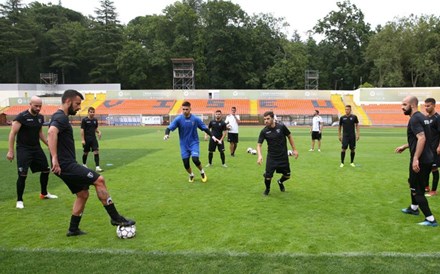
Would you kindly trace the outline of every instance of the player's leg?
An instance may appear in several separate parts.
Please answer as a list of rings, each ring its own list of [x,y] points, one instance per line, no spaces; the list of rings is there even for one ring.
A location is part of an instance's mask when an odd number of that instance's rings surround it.
[[[100,162],[99,147],[98,142],[95,138],[92,143],[92,150],[94,155],[95,167],[96,172],[100,172],[104,171],[104,170],[100,168]]]
[[[76,193],[76,198],[74,202],[69,228],[66,235],[69,237],[72,236],[79,236],[87,233],[78,228],[85,208],[85,206],[89,196],[89,192],[88,189],[85,189],[80,191]]]
[[[42,149],[39,149],[33,152],[32,161],[29,166],[31,170],[33,173],[38,172],[40,172],[40,196],[39,194],[40,199],[55,199],[59,197],[57,196],[49,193],[48,190],[48,185],[50,170],[46,155]]]
[[[23,196],[25,188],[25,184],[29,167],[29,165],[31,162],[32,158],[31,154],[28,150],[20,148],[17,148],[17,163],[18,177],[16,183],[16,191],[17,195],[16,208],[20,209],[24,209]]]
[[[419,164],[420,170],[418,173],[414,173],[413,179],[411,182],[411,186],[415,188],[415,198],[418,204],[420,209],[423,213],[426,219],[418,225],[431,226],[438,226],[438,225],[431,211],[427,200],[424,194],[424,189],[425,183],[428,177],[431,170],[432,165],[428,164]]]
[[[199,158],[200,153],[199,144],[200,143],[195,143],[190,146],[190,154],[193,162],[199,170],[201,175],[201,179],[203,183],[207,182],[208,177],[207,176],[202,166],[202,164]]]
[[[208,163],[206,167],[208,167],[212,165],[213,155],[214,151],[215,153],[216,147],[216,143],[211,139],[209,140],[208,155]]]
[[[354,136],[350,139],[349,148],[350,146],[350,157],[351,163],[350,161],[351,166],[355,167],[354,160],[355,156],[356,140]]]
[[[285,192],[285,187],[283,183],[289,179],[290,179],[290,166],[288,162],[286,163],[288,164],[283,166],[285,167],[281,167],[277,169],[277,172],[282,174],[281,178],[277,181],[281,192]]]
[[[318,133],[318,140],[317,138],[318,142],[318,150],[320,153],[321,149],[321,144],[322,134],[320,133]]]
[[[437,163],[435,163],[434,165],[433,163],[432,172],[433,177],[432,182],[432,187],[428,194],[431,196],[437,195],[437,190],[439,179],[439,173]],[[429,180],[428,182],[428,188],[429,186]]]
[[[275,171],[275,167],[273,161],[268,157],[267,156],[266,163],[266,169],[264,175],[263,173],[265,188],[263,195],[268,195],[270,191],[272,176],[273,178],[273,174]]]
[[[223,141],[222,143],[217,145],[221,160],[222,164],[223,167],[227,167],[225,161],[225,149]]]
[[[347,147],[348,149],[348,138],[344,136],[343,135],[342,141],[341,156],[340,155],[341,159],[341,163],[340,167],[343,167],[344,165],[345,158],[346,152]]]
[[[311,133],[311,140],[312,138],[311,143],[311,149],[308,151],[314,151],[315,143],[315,138],[313,130]]]

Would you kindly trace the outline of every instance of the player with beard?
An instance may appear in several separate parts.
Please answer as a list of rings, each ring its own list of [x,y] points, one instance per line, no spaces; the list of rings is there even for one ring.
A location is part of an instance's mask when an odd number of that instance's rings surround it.
[[[338,136],[339,140],[342,144],[341,154],[340,159],[341,157],[341,161],[340,168],[344,167],[344,162],[346,154],[346,150],[349,146],[350,150],[350,160],[351,158],[350,166],[355,167],[354,161],[355,155],[356,143],[359,139],[360,135],[359,126],[359,121],[356,115],[352,114],[352,110],[351,105],[345,105],[345,115],[341,116],[339,121]]]
[[[69,236],[76,236],[85,234],[86,233],[78,228],[89,196],[89,188],[92,184],[95,188],[98,198],[101,202],[109,215],[111,219],[111,224],[115,226],[119,225],[124,226],[129,226],[135,224],[135,220],[130,220],[125,218],[118,213],[110,195],[107,190],[104,177],[95,172],[81,165],[76,162],[75,148],[72,127],[69,121],[69,115],[75,115],[81,107],[81,102],[84,98],[82,94],[75,90],[66,90],[62,97],[62,105],[60,109],[53,114],[48,131],[48,144],[51,155],[52,168],[52,172],[64,181],[72,193],[76,195],[76,199],[74,203],[71,218],[70,225],[66,235]]]
[[[434,160],[431,171],[433,176],[432,184],[432,188],[429,190],[429,178],[427,184],[425,188],[425,192],[428,192],[425,196],[431,197],[437,195],[437,190],[439,179],[439,174],[438,167],[440,163],[440,143],[439,145],[440,137],[440,118],[439,114],[435,110],[436,100],[433,98],[427,98],[425,101],[425,110],[427,113],[427,117],[429,121],[431,128],[431,141],[430,145],[434,155]]]
[[[425,190],[425,184],[429,177],[431,171],[433,160],[433,152],[430,146],[430,127],[428,119],[422,113],[418,111],[418,99],[413,96],[406,96],[402,102],[402,109],[405,115],[409,115],[410,117],[407,128],[407,135],[408,143],[398,147],[395,149],[396,153],[402,153],[405,149],[409,148],[410,152],[409,178],[408,180],[410,188],[411,198],[411,205],[407,208],[401,209],[404,214],[420,215],[419,208],[424,213],[425,220],[417,224],[424,226],[431,226],[436,227],[438,225],[431,211],[427,200],[424,194]]]
[[[282,177],[277,181],[281,192],[285,192],[285,187],[283,183],[290,178],[290,166],[288,156],[294,156],[296,160],[298,157],[298,153],[295,147],[294,140],[288,128],[282,123],[276,123],[274,119],[274,114],[271,110],[264,113],[264,121],[266,126],[261,131],[258,139],[257,148],[258,157],[257,162],[261,166],[263,159],[261,150],[262,144],[266,139],[268,145],[268,149],[266,163],[266,167],[264,175],[264,181],[266,188],[263,194],[267,196],[270,191],[271,180],[275,171],[282,174]],[[293,151],[292,155],[288,155],[286,137],[288,139]]]
[[[208,163],[206,167],[208,167],[212,165],[213,154],[217,147],[220,154],[221,159],[223,168],[228,166],[225,163],[225,150],[223,141],[227,134],[226,123],[222,119],[222,114],[220,109],[215,112],[215,119],[211,121],[208,126],[212,133],[212,135],[216,137],[220,142],[215,142],[211,137],[210,139],[209,146]],[[205,140],[209,137],[205,134]]]
[[[14,143],[17,136],[16,152],[17,150],[17,158],[18,178],[16,184],[17,197],[16,208],[20,209],[24,209],[23,196],[29,167],[33,173],[40,172],[40,187],[41,185],[40,199],[53,199],[58,198],[56,195],[50,194],[47,190],[48,181],[50,169],[48,163],[47,158],[40,145],[40,139],[46,146],[48,145],[47,140],[43,133],[42,128],[44,121],[44,116],[39,114],[42,107],[42,99],[36,96],[33,96],[30,101],[30,107],[29,109],[18,114],[16,118],[14,119],[9,136],[9,147],[7,155],[7,159],[11,162],[14,158]]]
[[[94,153],[95,167],[96,172],[100,172],[105,171],[100,168],[99,161],[100,161],[99,154],[99,145],[96,136],[97,133],[99,139],[101,139],[101,132],[98,128],[98,121],[95,117],[95,108],[89,106],[88,111],[88,116],[82,119],[81,124],[81,136],[83,148],[83,153],[82,160],[83,166],[88,167],[86,166],[88,154],[91,150]]]

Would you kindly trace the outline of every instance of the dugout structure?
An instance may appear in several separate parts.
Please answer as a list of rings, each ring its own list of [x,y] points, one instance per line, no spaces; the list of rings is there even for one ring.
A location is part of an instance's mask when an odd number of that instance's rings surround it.
[[[171,60],[173,64],[173,90],[191,90],[195,89],[195,71],[194,66],[195,62],[193,58],[172,58]]]

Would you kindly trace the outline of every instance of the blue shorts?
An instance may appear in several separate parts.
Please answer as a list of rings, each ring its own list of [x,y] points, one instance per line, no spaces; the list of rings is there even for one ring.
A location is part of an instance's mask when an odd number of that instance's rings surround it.
[[[194,143],[190,145],[181,145],[180,147],[181,151],[181,155],[182,159],[186,159],[192,157],[199,157],[200,153],[199,147],[199,143]]]

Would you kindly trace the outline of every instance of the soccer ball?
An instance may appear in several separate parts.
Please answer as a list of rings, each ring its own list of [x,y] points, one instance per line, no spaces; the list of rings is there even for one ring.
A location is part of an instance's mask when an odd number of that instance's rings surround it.
[[[127,226],[119,226],[121,225],[117,226],[116,231],[118,238],[125,239],[133,238],[136,234],[136,227],[135,225]]]
[[[287,152],[288,156],[292,156],[293,155],[293,151],[292,150],[288,150],[288,154]]]
[[[257,154],[257,150],[253,149],[252,149],[251,153],[252,155],[256,155]]]
[[[246,151],[248,152],[246,153],[251,153],[253,149],[250,147],[248,147]]]

